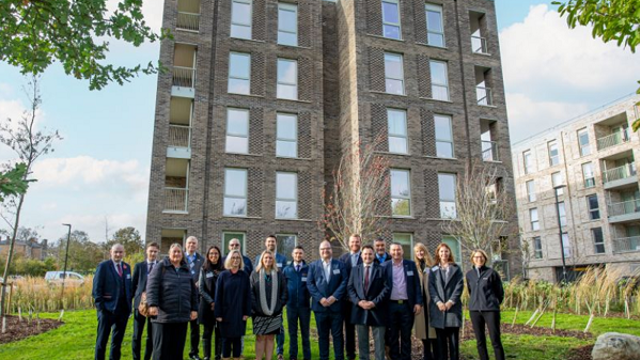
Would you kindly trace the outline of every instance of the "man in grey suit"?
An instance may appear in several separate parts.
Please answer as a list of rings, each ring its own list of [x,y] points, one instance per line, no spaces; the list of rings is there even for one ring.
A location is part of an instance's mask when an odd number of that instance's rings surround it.
[[[390,292],[391,287],[388,277],[381,266],[374,262],[374,250],[372,246],[364,245],[361,250],[362,263],[351,270],[347,289],[352,306],[350,322],[356,325],[359,357],[360,360],[369,360],[369,329],[372,329],[375,347],[375,360],[384,360],[385,356],[386,300]]]

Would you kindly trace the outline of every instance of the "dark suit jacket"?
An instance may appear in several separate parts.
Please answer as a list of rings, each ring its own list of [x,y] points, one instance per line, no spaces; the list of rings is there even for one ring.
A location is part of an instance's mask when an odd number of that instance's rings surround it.
[[[346,253],[341,255],[339,259],[340,261],[344,263],[347,271],[348,276],[349,275],[352,269],[351,258],[351,254],[352,253],[348,252]],[[361,256],[359,256],[357,261],[357,265],[359,265],[363,263]]]
[[[310,264],[307,284],[308,290],[312,297],[312,310],[316,312],[325,312],[327,311],[340,312],[342,304],[345,300],[347,283],[348,279],[345,265],[340,261],[333,259],[331,261],[331,270],[330,281],[327,285],[322,260],[318,260]],[[328,308],[326,308],[320,304],[320,299],[329,297],[332,296],[338,300]]]
[[[386,326],[386,301],[390,293],[390,284],[384,270],[380,265],[373,263],[371,266],[369,279],[369,287],[367,292],[364,291],[364,263],[352,269],[348,284],[348,290],[349,298],[352,304],[351,319],[351,323],[355,324],[373,326]],[[360,300],[371,301],[375,303],[375,307],[370,310],[366,310],[357,305]]]
[[[403,262],[404,273],[407,290],[406,291],[408,298],[408,302],[412,310],[415,305],[423,305],[422,290],[420,279],[415,262],[405,259]],[[393,286],[393,260],[387,261],[380,265],[385,269],[388,279],[390,285],[389,296],[391,295]]]
[[[377,254],[378,253],[374,254],[374,262],[378,264],[381,264]],[[387,253],[385,253],[386,256],[384,261],[382,262],[385,263],[391,260],[391,256]]]
[[[104,311],[115,312],[120,299],[120,288],[124,280],[124,284],[127,308],[123,310],[128,314],[131,313],[131,303],[133,295],[132,288],[131,269],[128,264],[121,262],[123,275],[122,279],[117,272],[113,260],[107,260],[100,263],[97,267],[96,272],[94,277],[92,295],[94,299],[96,307],[99,311]]]
[[[187,263],[191,276],[195,284],[196,283],[197,283],[199,279],[200,273],[200,269],[201,269],[203,265],[205,260],[203,256],[197,252],[195,253],[196,257],[193,263],[189,263],[187,257],[187,253],[185,250],[184,255],[184,259]]]
[[[435,328],[440,329],[447,327],[461,327],[462,323],[462,303],[461,298],[464,286],[464,279],[460,267],[455,264],[450,264],[451,270],[451,274],[447,280],[439,266],[434,266],[430,274],[429,283],[429,293],[431,297],[430,311],[429,315],[430,319],[430,325]],[[455,303],[450,310],[443,313],[437,307],[438,302],[445,303],[450,300]]]
[[[141,294],[145,291],[146,287],[148,274],[147,273],[147,260],[145,260],[136,264],[134,268],[132,283],[132,286],[134,298],[134,303],[133,307],[134,313],[138,311],[137,310],[141,300]],[[158,263],[156,260],[156,264],[155,267]]]

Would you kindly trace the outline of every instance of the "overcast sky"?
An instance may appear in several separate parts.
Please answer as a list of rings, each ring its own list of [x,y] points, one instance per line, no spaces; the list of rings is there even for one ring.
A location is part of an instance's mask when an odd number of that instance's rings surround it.
[[[124,226],[135,226],[144,236],[145,228],[156,88],[156,76],[143,76],[124,86],[112,85],[99,92],[88,92],[88,84],[65,75],[59,66],[52,66],[42,77],[43,103],[39,126],[58,130],[65,139],[55,144],[56,151],[39,162],[34,169],[38,183],[32,185],[27,196],[22,225],[38,228],[38,232],[45,238],[56,240],[67,233],[61,223],[71,223],[75,229],[87,231],[94,242],[104,241],[107,226],[111,233]],[[599,107],[635,91],[640,74],[640,57],[630,52],[591,38],[589,29],[568,30],[565,21],[560,19],[549,1],[521,0],[496,0],[511,137],[513,142],[558,123]],[[21,89],[26,81],[13,67],[0,62],[0,118],[18,118],[28,103]],[[132,65],[157,60],[160,45],[150,43],[136,50],[114,41],[109,60],[115,63]],[[146,0],[145,11],[146,20],[156,29],[160,27],[163,0]],[[0,158],[7,159],[11,154],[0,147]]]

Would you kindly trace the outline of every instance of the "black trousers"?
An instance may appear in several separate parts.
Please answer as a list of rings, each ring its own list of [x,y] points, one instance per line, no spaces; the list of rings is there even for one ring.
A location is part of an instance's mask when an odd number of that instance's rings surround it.
[[[153,350],[152,329],[150,318],[140,315],[137,309],[134,313],[133,335],[132,340],[132,356],[133,360],[141,360],[141,347],[143,332],[146,323],[147,326],[146,341],[145,349],[144,360],[150,360],[152,355]]]
[[[200,330],[199,324],[197,319],[189,322],[190,332],[190,350],[189,355],[190,357],[199,354]]]
[[[214,323],[204,325],[203,338],[202,336],[203,344],[204,358],[211,359],[211,348],[212,336],[215,335],[215,344],[214,351],[216,360],[220,360],[222,351],[222,340],[220,336],[220,332],[218,326]]]
[[[186,340],[187,326],[187,322],[182,323],[152,323],[153,329],[153,360],[169,360],[182,359]]]
[[[488,311],[484,312],[476,311],[470,311],[470,316],[477,343],[477,348],[480,360],[489,360],[486,342],[485,325],[488,329],[496,360],[505,360],[504,350],[501,342],[500,321],[500,311]]]
[[[424,339],[422,340],[423,348],[423,360],[439,360],[439,356],[437,339]]]
[[[459,360],[459,327],[448,327],[444,329],[436,329],[437,338],[438,342],[438,351],[440,355],[440,360]]]
[[[411,333],[414,321],[413,310],[406,301],[402,305],[392,301],[389,304],[389,327],[390,333],[389,337],[390,357],[395,360],[411,360]]]
[[[234,338],[223,338],[222,345],[222,354],[223,358],[228,358],[232,357],[235,358],[239,358],[242,352],[241,345],[241,337]]]
[[[95,348],[95,360],[104,360],[105,358],[106,347],[108,342],[109,336],[111,334],[110,360],[121,360],[121,346],[123,341],[128,320],[128,314],[122,311],[114,313],[104,310],[98,310],[97,316],[98,320],[97,336]]]
[[[356,348],[355,329],[355,325],[351,323],[351,303],[347,301],[347,306],[344,306],[343,309],[345,341],[345,355],[348,360],[352,360],[356,359]]]

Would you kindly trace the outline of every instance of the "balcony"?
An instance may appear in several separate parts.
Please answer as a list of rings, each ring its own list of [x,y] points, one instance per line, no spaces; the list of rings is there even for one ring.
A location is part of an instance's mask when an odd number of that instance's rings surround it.
[[[493,106],[493,104],[491,88],[481,86],[477,86],[476,88],[477,94],[477,104],[483,106]]]
[[[620,238],[613,239],[613,252],[625,252],[636,251],[640,250],[640,236],[634,236],[630,237]]]
[[[624,165],[604,171],[602,176],[605,189],[609,189],[622,186],[630,185],[637,182],[637,178],[636,169],[634,163],[628,163]]]
[[[611,134],[597,139],[597,144],[598,150],[602,150],[610,147],[624,143],[629,141],[630,137],[629,128],[625,128],[621,131],[615,132]]]
[[[184,188],[169,187],[165,187],[164,192],[165,201],[164,204],[164,212],[175,213],[187,213],[188,189]]]
[[[487,162],[492,161],[500,161],[499,158],[498,147],[498,143],[494,141],[482,141],[482,155],[483,161]]]
[[[608,207],[609,223],[617,223],[631,221],[640,220],[640,200],[630,200],[622,202],[609,204]]]
[[[171,158],[190,159],[191,155],[190,140],[190,133],[191,129],[190,126],[170,124],[169,127],[169,133],[167,153],[167,157]]]
[[[194,98],[195,94],[196,74],[197,52],[197,47],[193,45],[176,43],[174,49],[174,53],[172,75],[172,84],[171,95],[177,97]]]
[[[198,32],[199,28],[200,14],[187,12],[179,11],[177,15],[176,25],[176,29],[187,31]]]
[[[487,42],[486,38],[479,36],[471,36],[471,40],[472,50],[474,53],[481,54],[488,54]]]

